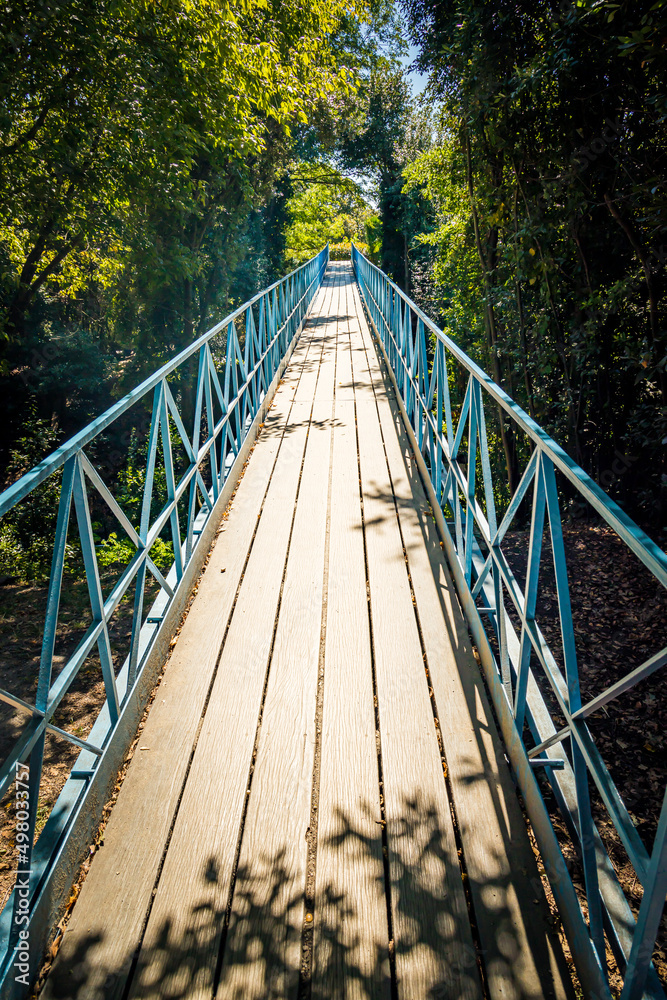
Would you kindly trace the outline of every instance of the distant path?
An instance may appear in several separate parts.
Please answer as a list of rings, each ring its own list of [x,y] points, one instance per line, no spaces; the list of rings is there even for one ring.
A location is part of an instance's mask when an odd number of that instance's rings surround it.
[[[333,263],[329,270],[256,445],[168,665],[130,767],[45,988],[47,998],[177,998],[365,1000],[456,1000],[566,997],[564,958],[550,932],[549,913],[523,818],[407,438],[367,326],[349,263]]]

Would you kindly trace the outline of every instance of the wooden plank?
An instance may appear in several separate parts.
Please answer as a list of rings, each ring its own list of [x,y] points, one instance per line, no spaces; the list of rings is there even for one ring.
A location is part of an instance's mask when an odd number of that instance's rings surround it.
[[[155,700],[142,733],[139,750],[135,754],[104,833],[104,847],[96,855],[69,922],[59,954],[44,989],[43,997],[95,997],[103,987],[106,998],[122,996],[134,952],[139,944],[142,928],[189,760],[223,636],[265,492],[292,404],[287,386],[280,386],[232,504],[232,511],[216,541],[196,597],[168,663]],[[294,351],[290,372],[297,380],[308,355],[308,341],[302,338]]]
[[[496,1000],[570,996],[569,978],[559,943],[555,940],[532,848],[477,664],[473,657],[467,630],[444,560],[444,556],[398,407],[389,400],[395,394],[387,379],[387,391],[377,396],[387,455],[398,508],[443,740],[490,996]],[[377,381],[383,374],[367,327],[362,318],[361,325],[372,377]]]
[[[354,402],[354,388],[352,374],[352,361],[349,336],[349,314],[347,310],[347,288],[345,288],[345,295],[341,294],[339,305],[339,313],[344,324],[344,336],[339,339],[339,347],[337,357],[336,382],[336,394],[337,402]],[[355,436],[355,459],[356,457],[356,434]]]
[[[346,295],[340,294],[337,306],[338,317],[344,324],[344,333],[339,330],[336,376],[336,411],[332,476],[329,570],[320,776],[312,990],[314,998],[384,999],[389,996],[388,936],[384,890],[370,644],[358,475],[356,436]]]
[[[183,996],[208,996],[212,987],[244,803],[250,763],[270,647],[311,403],[294,402],[253,548],[246,570],[176,822],[147,926],[131,996],[171,996],[175,990]],[[301,379],[309,378],[312,366],[307,355]],[[322,292],[317,309],[326,308],[327,300]],[[286,380],[287,396],[295,385]],[[308,328],[303,337],[311,343]]]
[[[304,333],[307,338],[309,347],[309,357],[304,366],[294,394],[295,401],[307,402],[312,404],[322,362],[322,349],[326,339],[326,331],[330,326],[330,319],[334,298],[337,294],[338,277],[335,271],[329,269],[318,294],[318,308],[314,312]]]
[[[351,318],[351,329],[354,333],[351,337],[351,348],[352,366],[354,374],[354,388],[356,401],[364,400],[374,402],[376,389],[381,392],[383,388],[382,382],[371,376],[368,366],[365,343],[359,325],[363,318],[356,283],[351,272],[349,281],[346,287],[347,311]]]
[[[287,451],[281,448],[220,661],[220,665],[202,727],[147,926],[131,997],[210,997],[229,892],[277,605],[301,460],[297,446],[305,444],[307,426],[299,426],[291,440],[293,447]],[[297,416],[302,418],[306,404],[296,403]]]
[[[313,997],[317,1000],[388,1000],[390,993],[387,916],[385,898],[370,644],[353,400],[337,401],[332,478],[329,572],[319,805],[313,973]]]
[[[360,393],[356,400],[374,650],[379,707],[396,969],[399,996],[407,998],[435,996],[479,999],[482,995],[447,795],[404,556],[374,398]],[[371,374],[354,368],[355,384],[371,386]],[[357,322],[351,331],[358,344],[361,336]]]
[[[218,993],[219,998],[243,997],[247,1000],[262,1000],[266,997],[296,997],[298,988],[311,802],[316,704],[322,621],[335,358],[336,324],[335,318],[313,331],[313,344],[323,349],[292,535],[245,824]],[[330,315],[335,313],[336,286],[329,304]]]

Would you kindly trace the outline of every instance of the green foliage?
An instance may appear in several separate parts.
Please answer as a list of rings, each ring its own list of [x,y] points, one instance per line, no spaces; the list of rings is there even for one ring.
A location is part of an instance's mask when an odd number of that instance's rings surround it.
[[[145,4],[140,0],[71,0],[55,6],[31,0],[8,6],[0,43],[0,146],[0,241],[8,264],[2,285],[6,334],[22,339],[27,317],[40,291],[66,299],[79,296],[92,288],[104,293],[131,332],[141,303],[169,300],[180,318],[173,339],[190,338],[198,320],[205,322],[212,299],[207,287],[226,258],[222,249],[233,231],[268,190],[277,165],[285,158],[291,134],[318,101],[348,87],[345,68],[339,68],[328,40],[348,5],[317,0],[244,0]]]
[[[16,455],[25,453],[25,434],[40,437],[42,424],[33,424],[34,413],[60,429],[50,446],[77,430],[238,302],[243,301],[284,271],[285,171],[322,105],[353,99],[352,62],[344,57],[345,36],[361,38],[365,0],[356,5],[338,0],[158,0],[64,0],[56,5],[33,0],[5,4],[0,41],[0,468],[7,471],[7,484],[20,474]],[[42,517],[55,517],[58,498],[34,495],[3,521],[3,563],[13,573],[46,575],[48,544],[37,541]],[[112,456],[107,480],[119,477],[123,501],[134,519],[140,506],[141,461],[123,463],[122,427],[98,442]],[[192,372],[184,371],[182,381],[171,386],[187,413]]]
[[[46,580],[49,575],[60,493],[61,473],[51,476],[5,516],[0,524],[0,576],[16,577],[22,580]],[[33,405],[30,411],[24,431],[11,451],[5,481],[11,483],[44,459],[53,448],[58,436],[57,428],[50,422],[39,418]],[[67,556],[73,554],[72,546],[68,546]]]
[[[482,299],[479,293],[479,264],[476,256],[470,219],[469,203],[456,155],[456,143],[442,135],[439,144],[420,155],[407,166],[403,173],[406,192],[420,191],[435,209],[435,224],[432,232],[419,234],[416,238],[419,242],[434,248],[433,277],[437,290],[434,313],[441,322],[444,329],[487,368],[490,360],[487,352]]]
[[[365,223],[366,233],[366,242],[370,259],[377,264],[380,258],[382,243],[382,225],[380,217],[376,213],[367,218]]]
[[[117,532],[111,532],[107,538],[103,539],[97,548],[97,558],[99,566],[104,568],[114,566],[124,567],[131,561],[137,550],[133,543],[126,537],[118,538]],[[157,539],[152,548],[150,555],[152,560],[160,570],[167,571],[174,562],[173,544],[162,539]]]
[[[318,156],[331,156],[338,159],[345,142],[363,127],[366,110],[365,96],[370,78],[378,68],[397,68],[401,57],[406,55],[408,51],[403,21],[395,0],[367,0],[367,4],[351,6],[341,16],[338,26],[331,36],[330,43],[338,65],[346,69],[349,78],[355,81],[355,87],[331,92],[315,106],[303,133],[300,153],[306,159],[312,160]]]
[[[350,240],[360,245],[364,242],[366,222],[373,214],[357,184],[338,171],[322,163],[297,165],[291,176],[291,181],[295,191],[286,206],[289,221],[285,231],[285,258],[290,269],[306,261],[321,249],[328,242],[332,259],[350,259]]]
[[[658,41],[667,34],[667,8],[650,0],[580,0],[576,3],[519,4],[505,0],[491,6],[484,0],[403,0],[411,33],[420,50],[419,68],[430,73],[430,98],[437,101],[437,144],[405,172],[409,190],[419,190],[434,208],[438,226],[424,237],[435,249],[436,296],[444,320],[464,348],[477,356],[502,386],[545,426],[596,479],[602,476],[619,452],[637,458],[632,479],[618,484],[628,500],[632,488],[636,515],[663,526],[667,503],[667,336],[665,259],[667,147],[663,47]],[[516,478],[519,443],[506,426],[500,435],[510,478]]]
[[[372,178],[380,225],[368,240],[369,246],[374,246],[374,260],[402,287],[410,293],[417,293],[421,305],[426,305],[427,296],[423,295],[423,270],[430,256],[419,237],[431,224],[430,204],[421,196],[419,189],[404,190],[403,168],[429,147],[431,140],[431,117],[429,111],[410,98],[408,81],[402,67],[385,59],[376,61],[368,75],[360,82],[357,113],[344,122],[341,133],[340,161],[348,170],[361,171]]]
[[[117,475],[117,482],[114,494],[119,504],[138,531],[144,496],[148,448],[148,440],[146,436],[141,440],[133,428],[130,437],[127,458]],[[152,494],[152,513],[154,517],[161,510],[167,501],[166,474],[161,450],[159,446],[155,458]],[[172,452],[175,456],[179,453],[180,439],[176,430],[170,422]]]

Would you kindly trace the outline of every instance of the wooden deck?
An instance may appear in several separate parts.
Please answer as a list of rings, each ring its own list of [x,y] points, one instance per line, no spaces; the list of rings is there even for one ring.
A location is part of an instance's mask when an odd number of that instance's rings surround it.
[[[571,994],[565,962],[552,932],[533,851],[407,438],[363,314],[349,264],[331,265],[234,498],[159,688],[98,852],[82,889],[44,994],[50,998],[177,998],[365,1000],[456,1000],[564,997]]]

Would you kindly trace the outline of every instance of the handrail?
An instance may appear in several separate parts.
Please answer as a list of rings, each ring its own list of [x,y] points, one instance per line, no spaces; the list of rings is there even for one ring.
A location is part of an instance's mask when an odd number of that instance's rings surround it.
[[[556,474],[557,469],[652,573],[658,584],[667,588],[667,556],[522,408],[518,405],[388,277],[352,245],[352,262],[364,305],[389,368],[471,632],[476,643],[512,764],[517,774],[586,997],[611,998],[605,961],[605,934],[625,979],[621,1000],[665,997],[651,960],[667,888],[667,788],[653,848],[649,854],[591,736],[585,718],[667,664],[667,648],[658,651],[637,668],[583,705],[581,696]],[[489,397],[530,440],[532,453],[501,520],[497,516],[484,410],[484,399]],[[592,779],[645,892],[636,921],[618,881],[592,815],[589,788]],[[542,767],[583,861],[588,919],[584,916],[533,770]],[[543,530],[549,524],[562,642],[556,656],[539,627],[537,606]],[[524,499],[528,502],[533,488],[525,586],[520,586],[503,552],[503,541]],[[457,424],[450,397],[449,367],[454,361],[469,374]],[[535,660],[547,682],[566,726],[556,725],[536,680]],[[498,654],[493,651],[480,615],[485,613],[495,636]],[[517,631],[508,613],[506,599],[521,627]],[[427,352],[426,330],[433,335],[433,348]]]
[[[85,850],[101,818],[101,812],[155,682],[169,644],[244,461],[327,268],[329,246],[229,314],[0,495],[0,517],[13,510],[51,476],[62,476],[36,696],[31,704],[10,691],[0,690],[0,699],[27,718],[26,726],[0,769],[0,798],[19,777],[28,791],[26,817],[17,836],[19,851],[18,886],[25,882],[26,892],[14,889],[0,916],[0,939],[6,952],[0,958],[0,997],[31,983]],[[139,525],[131,523],[85,448],[152,391],[152,415],[147,426],[147,455]],[[76,542],[80,547],[90,602],[91,624],[54,679],[53,666],[72,506],[76,513]],[[106,700],[86,740],[66,731],[52,721],[58,706],[94,650],[99,654]],[[132,557],[109,594],[103,594],[88,493],[102,501],[134,548]],[[33,849],[46,734],[54,734],[82,750]],[[132,586],[133,609],[127,654],[119,670],[115,665],[109,631],[110,619]],[[173,547],[173,565],[164,574],[150,556],[155,542],[167,533]],[[16,979],[19,929],[29,927],[31,946],[26,979]],[[179,371],[182,385],[191,377],[194,390],[189,409],[173,390],[167,377]],[[167,494],[160,512],[153,513],[158,469]],[[158,597],[146,609],[147,572],[158,583]],[[173,448],[183,451],[186,467],[179,474]],[[223,348],[211,349],[214,337],[224,336],[224,358],[216,365]],[[198,356],[196,383],[184,363]]]
[[[313,259],[261,291],[207,331],[110,408],[67,441],[55,451],[0,494],[0,517],[46,479],[54,471],[61,467],[69,457],[87,444],[160,382],[179,367],[226,327],[245,315],[251,307],[265,299],[275,290],[281,289],[304,272],[321,255],[317,255]]]

